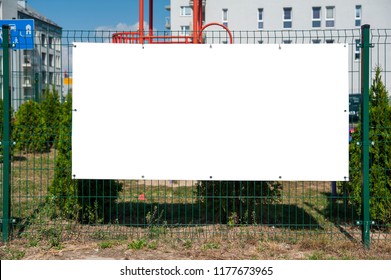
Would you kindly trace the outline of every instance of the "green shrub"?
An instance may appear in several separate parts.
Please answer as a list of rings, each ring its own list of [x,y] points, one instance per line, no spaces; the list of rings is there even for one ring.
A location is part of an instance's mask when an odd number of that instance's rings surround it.
[[[391,223],[391,130],[391,108],[389,104],[388,93],[382,81],[381,74],[381,69],[377,67],[372,85],[370,91],[370,115],[369,123],[370,130],[369,135],[370,141],[374,144],[370,146],[370,209],[371,219],[379,225],[386,225]],[[356,208],[359,215],[361,214],[362,200],[361,145],[356,145],[361,142],[361,136],[362,130],[360,124],[352,136],[352,140],[350,144],[350,181],[347,186],[348,195],[352,198],[351,202]]]
[[[55,89],[50,91],[48,87],[43,94],[43,100],[41,104],[43,121],[46,125],[47,132],[49,144],[52,148],[53,145],[57,146],[56,143],[58,140],[58,133],[61,119],[62,111],[61,105],[58,93]]]
[[[50,149],[49,139],[46,124],[42,116],[41,108],[39,104],[33,101],[27,101],[21,105],[16,113],[13,131],[13,139],[16,143],[15,149],[26,153],[37,152],[48,152]]]
[[[70,95],[61,106],[61,115],[59,121],[57,151],[57,155],[55,165],[55,172],[53,181],[49,189],[50,194],[53,196],[56,204],[61,210],[62,215],[71,218],[73,218],[77,216],[80,210],[78,203],[77,181],[72,180],[71,171],[71,161],[72,157],[71,144],[71,134],[72,112],[72,101]]]
[[[111,209],[115,205],[118,194],[122,189],[122,184],[114,180],[76,180],[72,179],[71,166],[72,157],[71,140],[72,106],[72,102],[71,95],[68,95],[67,99],[62,106],[62,115],[59,124],[59,135],[57,147],[58,155],[56,160],[55,175],[49,190],[56,204],[60,207],[62,215],[68,218],[76,219],[86,223],[98,223],[103,222],[105,218],[110,218]]]
[[[240,224],[252,224],[257,223],[261,217],[257,216],[259,207],[262,204],[274,203],[280,200],[282,185],[278,182],[254,181],[199,181],[197,185],[197,195],[198,201],[202,204],[203,208],[207,213],[209,220],[212,216],[213,222],[226,223],[231,225]]]

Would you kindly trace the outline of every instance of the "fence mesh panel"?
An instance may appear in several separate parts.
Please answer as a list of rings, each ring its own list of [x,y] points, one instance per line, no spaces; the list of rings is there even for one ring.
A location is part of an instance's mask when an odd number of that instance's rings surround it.
[[[131,236],[205,238],[216,236],[235,238],[254,236],[261,238],[291,239],[298,240],[316,235],[332,239],[347,239],[361,241],[361,228],[357,223],[360,218],[351,193],[347,191],[347,182],[217,182],[185,181],[115,180],[73,180],[66,158],[71,156],[71,107],[67,105],[72,89],[64,77],[72,78],[72,54],[74,42],[111,43],[114,31],[63,30],[61,39],[46,47],[60,50],[62,65],[48,51],[47,58],[42,53],[17,51],[13,52],[14,62],[19,57],[23,67],[12,72],[12,87],[26,93],[12,97],[13,116],[12,121],[12,137],[18,140],[13,149],[11,177],[11,215],[16,221],[12,226],[12,236],[43,236],[49,238],[118,238]],[[360,29],[344,30],[233,31],[234,44],[290,44],[341,43],[349,46],[349,94],[360,94]],[[372,30],[372,67],[380,66],[386,88],[390,87],[390,60],[388,56],[391,46],[388,36],[391,30]],[[390,242],[390,222],[373,225],[371,233],[372,240],[378,242]],[[226,31],[204,31],[203,40],[208,44],[230,43]],[[52,92],[58,92],[58,103],[49,101]],[[67,192],[56,192],[59,179]],[[350,127],[355,129],[359,120],[352,117]],[[27,70],[36,80],[24,80]],[[180,42],[182,34],[171,32],[169,35],[178,36],[175,40]],[[381,166],[388,177],[390,171],[387,166]],[[166,36],[166,32],[155,32],[155,36]],[[391,209],[385,208],[386,216],[391,217]],[[43,44],[41,36],[36,38],[37,44]],[[39,69],[29,70],[28,63],[33,68],[39,64]],[[389,142],[381,144],[380,149],[385,149]],[[100,67],[98,56],[95,67]],[[169,40],[161,37],[159,43]],[[388,133],[391,127],[383,127]],[[102,162],[109,168],[111,164]],[[47,87],[42,86],[46,81]]]

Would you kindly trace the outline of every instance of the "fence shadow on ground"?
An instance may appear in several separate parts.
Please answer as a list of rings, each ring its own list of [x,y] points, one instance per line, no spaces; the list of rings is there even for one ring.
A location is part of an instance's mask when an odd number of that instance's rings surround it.
[[[349,201],[350,198],[345,195],[339,194],[333,194],[329,192],[322,192],[321,194],[326,198],[327,204],[321,209],[317,206],[307,202],[304,203],[313,209],[334,225],[346,238],[352,241],[357,241],[355,237],[348,230],[357,226],[356,222],[360,219],[355,208]]]
[[[111,213],[105,217],[105,223],[118,223],[116,224],[132,227],[142,227],[160,225],[171,227],[185,227],[211,225],[255,225],[290,229],[294,230],[313,229],[322,229],[322,227],[317,221],[317,219],[310,214],[304,209],[296,205],[288,204],[264,204],[258,207],[257,211],[244,220],[235,219],[235,215],[224,214],[216,212],[210,212],[208,213],[204,205],[196,203],[168,203],[122,202],[115,206]]]

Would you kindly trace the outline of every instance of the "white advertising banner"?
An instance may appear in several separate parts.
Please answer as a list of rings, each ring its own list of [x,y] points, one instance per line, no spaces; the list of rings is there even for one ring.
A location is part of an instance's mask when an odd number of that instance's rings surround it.
[[[144,45],[93,43],[75,43],[73,57],[72,174],[79,179],[142,179],[187,180],[296,180],[341,181],[349,179],[348,128],[349,106],[348,93],[348,47],[342,44],[241,45],[201,45],[155,44]]]

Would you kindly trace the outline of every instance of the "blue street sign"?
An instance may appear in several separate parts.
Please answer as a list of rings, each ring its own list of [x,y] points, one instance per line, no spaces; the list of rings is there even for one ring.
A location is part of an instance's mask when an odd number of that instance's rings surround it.
[[[21,19],[19,20],[0,20],[0,48],[2,48],[3,37],[2,36],[2,26],[7,24],[10,28],[10,38],[11,48],[16,49],[25,50],[29,50],[34,49],[34,20],[30,19]]]

